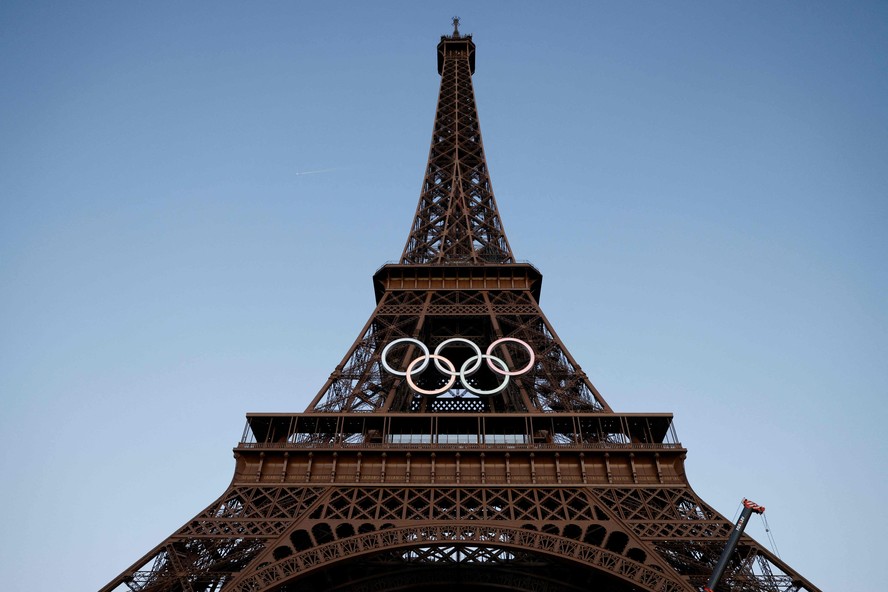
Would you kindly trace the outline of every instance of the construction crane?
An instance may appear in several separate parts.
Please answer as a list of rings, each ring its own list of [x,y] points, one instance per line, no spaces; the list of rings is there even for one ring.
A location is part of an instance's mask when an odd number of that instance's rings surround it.
[[[738,520],[714,569],[712,574],[709,579],[707,585],[703,588],[704,592],[714,592],[715,587],[721,578],[727,566],[729,560],[735,550],[750,517],[752,513],[763,514],[766,508],[744,498],[742,503],[744,507]]]

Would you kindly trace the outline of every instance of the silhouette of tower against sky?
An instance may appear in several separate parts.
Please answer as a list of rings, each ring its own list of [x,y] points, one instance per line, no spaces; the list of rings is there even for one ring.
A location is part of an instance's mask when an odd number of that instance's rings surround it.
[[[476,57],[472,36],[460,34],[456,18],[453,31],[437,44],[437,66],[441,81],[431,145],[418,204],[399,263],[385,265],[372,276],[376,307],[345,355],[303,413],[250,413],[236,456],[234,479],[222,496],[105,586],[101,592],[409,591],[478,590],[652,592],[697,591],[705,585],[735,525],[694,494],[684,472],[685,453],[668,413],[619,413],[612,410],[562,342],[540,308],[541,273],[530,264],[517,262],[507,239],[487,169],[472,82]],[[743,535],[716,591],[818,591],[816,587],[752,538]]]

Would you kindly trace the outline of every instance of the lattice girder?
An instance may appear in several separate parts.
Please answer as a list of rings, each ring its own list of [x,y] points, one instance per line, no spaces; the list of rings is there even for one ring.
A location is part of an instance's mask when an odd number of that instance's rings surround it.
[[[265,547],[268,541],[277,539],[288,530],[295,517],[305,513],[324,491],[320,488],[302,488],[258,487],[253,485],[231,487],[215,502],[101,590],[105,591],[120,590],[122,585],[135,592],[163,592],[184,591],[205,592],[219,589],[250,563]]]
[[[470,37],[443,41],[439,49],[443,57],[442,76],[430,151],[418,207],[401,260],[405,264],[468,262],[476,264],[499,264],[515,262],[503,228],[489,178],[482,142],[471,76],[473,69],[469,60],[474,50]]]
[[[506,391],[484,402],[485,408],[518,411],[534,410],[542,412],[579,410],[610,410],[607,404],[561,342],[529,291],[494,290],[443,290],[422,292],[406,291],[384,291],[363,333],[355,342],[310,406],[314,410],[331,412],[423,409],[431,403],[419,397],[420,407],[412,405],[415,397],[406,380],[385,371],[381,362],[382,348],[396,339],[407,337],[422,340],[432,349],[445,339],[463,337],[486,345],[502,337],[518,337],[532,346],[537,359],[533,369],[523,376],[515,377]],[[390,354],[389,364],[403,369],[416,353],[413,348]]]
[[[318,569],[337,569],[336,564],[354,562],[364,556],[397,549],[414,550],[445,546],[475,548],[483,546],[487,550],[504,549],[531,553],[574,562],[593,570],[607,573],[622,581],[636,585],[639,590],[687,592],[694,591],[686,582],[654,567],[637,562],[607,549],[541,532],[480,523],[451,522],[447,524],[427,524],[402,527],[395,526],[379,531],[356,535],[315,546],[258,569],[254,574],[246,570],[229,588],[237,592],[256,592],[275,589],[288,582],[307,575]]]
[[[122,578],[131,590],[215,590],[225,584],[225,590],[272,590],[312,573],[392,549],[466,548],[471,555],[475,549],[528,551],[550,557],[578,561],[596,572],[607,573],[643,590],[686,590],[706,579],[732,525],[701,502],[688,487],[560,487],[417,485],[393,483],[387,486],[251,485],[244,483],[235,486]],[[737,590],[815,590],[747,536],[741,548],[742,560],[731,566],[726,581]],[[242,474],[262,476],[262,465],[273,464],[268,455],[292,455],[296,450],[266,449],[259,461],[260,473],[246,468]]]

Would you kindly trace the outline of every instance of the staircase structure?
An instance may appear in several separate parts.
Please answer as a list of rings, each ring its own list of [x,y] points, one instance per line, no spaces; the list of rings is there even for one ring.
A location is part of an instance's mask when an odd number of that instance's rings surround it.
[[[472,83],[476,48],[471,36],[460,34],[455,19],[453,34],[442,37],[436,51],[441,83],[430,151],[419,201],[399,263],[385,265],[372,277],[377,306],[338,366],[303,413],[249,414],[242,439],[235,449],[234,479],[222,496],[104,587],[101,591],[168,592],[353,591],[372,592],[465,590],[694,592],[703,588],[734,526],[695,494],[684,473],[685,454],[668,413],[620,413],[613,411],[566,348],[539,307],[542,275],[530,264],[517,262],[506,238],[487,168]],[[817,592],[817,588],[753,539],[743,536],[716,591]]]

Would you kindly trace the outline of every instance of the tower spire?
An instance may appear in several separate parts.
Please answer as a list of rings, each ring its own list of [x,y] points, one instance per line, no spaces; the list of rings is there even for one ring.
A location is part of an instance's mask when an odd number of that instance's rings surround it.
[[[453,17],[454,30],[452,36],[443,36],[438,46],[438,69],[441,81],[430,150],[417,210],[400,262],[406,264],[493,264],[514,263],[514,257],[505,234],[492,189],[482,141],[472,81],[475,65],[475,47],[470,35],[459,35],[459,17]]]

